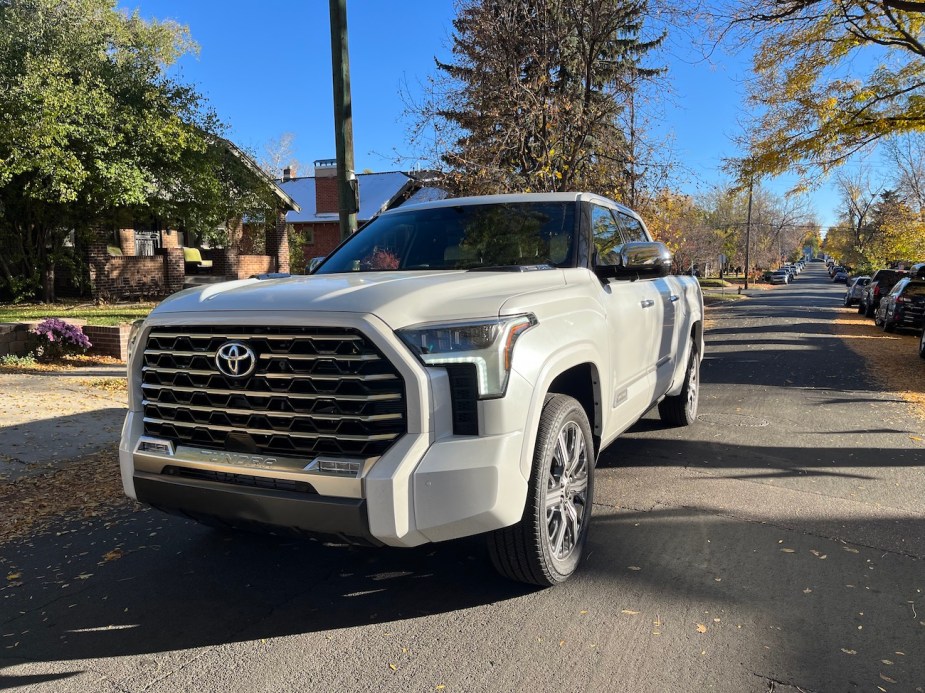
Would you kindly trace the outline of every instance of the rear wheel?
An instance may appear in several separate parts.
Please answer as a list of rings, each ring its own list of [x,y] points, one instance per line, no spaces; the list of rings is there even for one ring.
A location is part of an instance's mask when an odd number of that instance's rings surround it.
[[[540,422],[526,504],[522,518],[516,525],[495,531],[488,536],[488,548],[494,566],[502,575],[517,581],[543,586],[555,585],[568,579],[577,568],[587,536],[593,500],[594,445],[590,426],[584,409],[575,399],[561,394],[547,395]]]
[[[691,425],[696,420],[699,401],[699,368],[700,360],[696,347],[696,343],[692,343],[683,385],[679,394],[674,396],[667,396],[658,404],[658,409],[661,420],[665,423],[674,426],[684,426]]]
[[[923,331],[920,337],[919,348],[919,356],[925,360],[925,327],[923,327]]]
[[[889,318],[885,315],[882,322],[882,328],[884,332],[894,332],[896,328],[896,323],[889,320]]]
[[[864,302],[864,315],[867,317],[873,317],[875,308],[870,304]]]

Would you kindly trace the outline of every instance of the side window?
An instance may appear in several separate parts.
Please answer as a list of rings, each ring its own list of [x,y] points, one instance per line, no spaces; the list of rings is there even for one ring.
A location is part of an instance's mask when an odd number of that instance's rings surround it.
[[[616,253],[623,242],[619,229],[609,209],[592,205],[591,223],[595,249],[597,257],[597,265],[608,265],[617,264]]]
[[[624,238],[626,242],[634,242],[636,241],[645,242],[649,240],[641,223],[636,219],[630,216],[617,212],[616,215],[622,228]]]

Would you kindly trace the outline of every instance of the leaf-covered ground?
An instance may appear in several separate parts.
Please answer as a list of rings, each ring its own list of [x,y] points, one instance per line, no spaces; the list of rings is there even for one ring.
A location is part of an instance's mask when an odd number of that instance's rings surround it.
[[[133,503],[123,494],[119,470],[117,450],[114,445],[110,450],[73,460],[52,471],[34,476],[27,476],[11,482],[0,482],[0,506],[3,510],[4,521],[0,525],[0,543],[28,537],[40,532],[62,519],[84,519],[103,515],[115,507],[129,507]]]
[[[925,419],[925,361],[918,356],[918,335],[908,332],[886,333],[874,325],[872,320],[861,315],[853,308],[843,308],[835,322],[835,332],[850,349],[865,359],[868,371],[884,390],[895,393],[913,405],[913,410],[918,417]]]

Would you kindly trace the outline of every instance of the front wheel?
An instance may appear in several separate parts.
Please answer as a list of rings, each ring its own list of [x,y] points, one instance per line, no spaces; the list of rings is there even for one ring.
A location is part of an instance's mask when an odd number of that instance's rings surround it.
[[[696,420],[699,401],[699,368],[700,360],[695,344],[692,343],[683,385],[679,394],[674,396],[667,396],[658,404],[658,409],[661,420],[668,425],[677,426],[687,426],[693,424]]]
[[[577,568],[587,536],[593,500],[594,445],[590,426],[584,409],[575,399],[561,394],[547,395],[540,422],[526,504],[522,518],[516,525],[495,531],[488,536],[488,548],[494,566],[505,577],[521,582],[543,586],[551,586],[567,580]]]

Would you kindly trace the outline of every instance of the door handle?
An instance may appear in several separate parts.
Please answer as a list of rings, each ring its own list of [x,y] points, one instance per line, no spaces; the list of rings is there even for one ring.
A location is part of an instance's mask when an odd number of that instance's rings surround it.
[[[647,308],[652,307],[655,303],[655,301],[650,299],[645,299],[641,301],[641,307],[643,308]]]
[[[671,296],[670,294],[670,302],[672,302],[673,303],[678,301],[680,296],[672,294]]]

